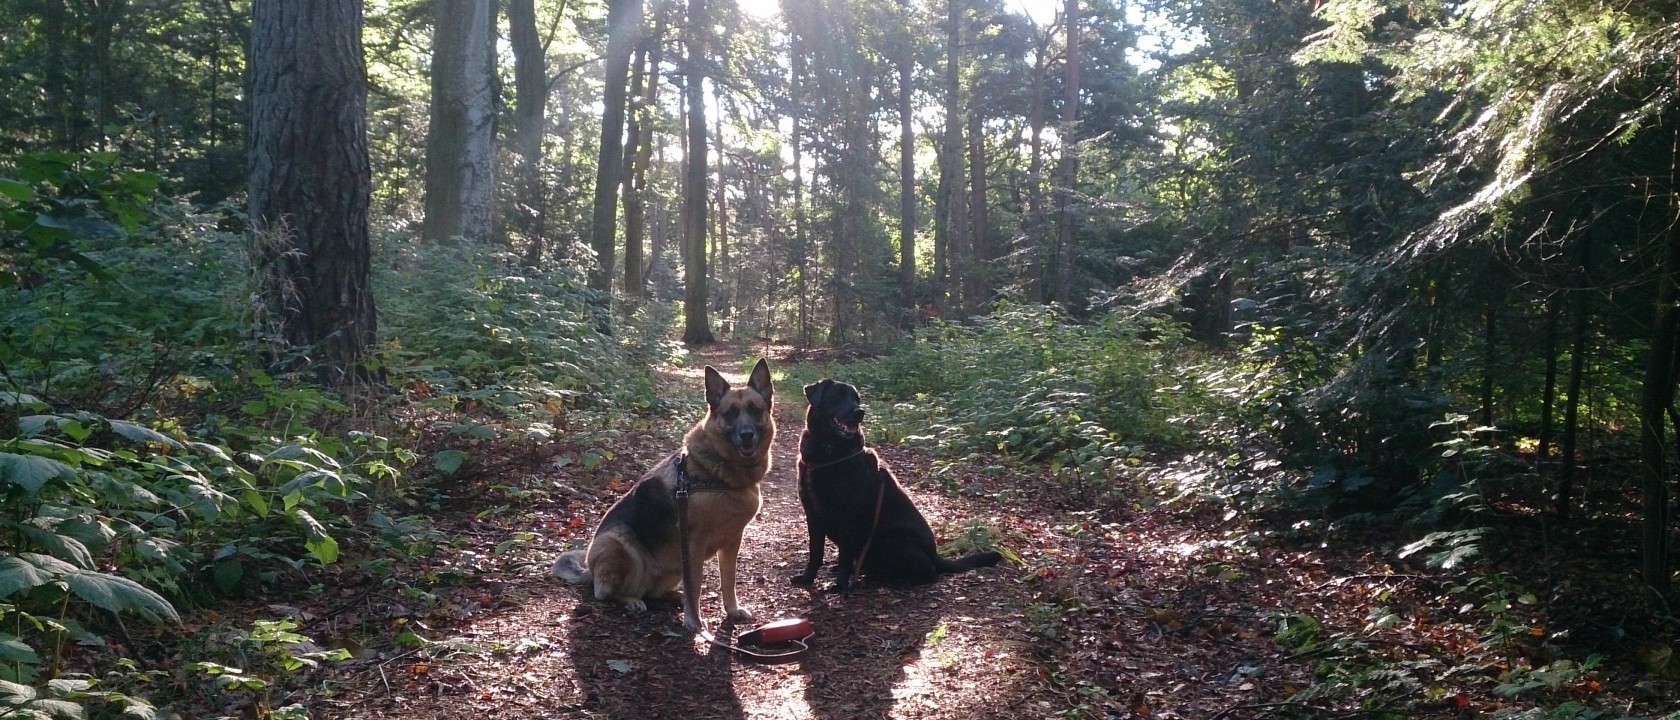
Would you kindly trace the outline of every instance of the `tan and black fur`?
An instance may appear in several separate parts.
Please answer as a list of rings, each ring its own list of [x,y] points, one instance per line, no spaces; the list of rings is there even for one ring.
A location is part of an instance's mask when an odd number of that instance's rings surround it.
[[[686,433],[682,449],[663,459],[603,515],[587,550],[575,550],[562,554],[553,567],[556,575],[573,584],[592,584],[596,599],[618,601],[634,612],[645,611],[648,598],[674,598],[681,582],[685,628],[701,630],[697,601],[703,564],[715,555],[718,560],[723,605],[730,620],[750,621],[753,615],[738,606],[735,587],[737,557],[745,530],[761,506],[760,483],[769,471],[775,428],[772,412],[773,389],[767,363],[761,358],[751,373],[746,387],[734,388],[712,367],[705,367],[706,416]],[[683,578],[676,492],[680,472],[686,472],[691,486],[686,521],[690,559],[689,577]]]

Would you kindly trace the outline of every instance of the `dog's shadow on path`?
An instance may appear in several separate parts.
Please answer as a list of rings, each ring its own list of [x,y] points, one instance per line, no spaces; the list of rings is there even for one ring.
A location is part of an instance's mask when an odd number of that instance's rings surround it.
[[[805,702],[813,718],[888,718],[899,702],[917,691],[907,686],[905,668],[916,664],[930,635],[939,623],[937,614],[913,611],[921,606],[938,602],[938,591],[929,587],[906,591],[864,586],[844,595],[814,590],[808,616],[818,634],[812,650],[799,666],[806,677]]]
[[[681,630],[681,604],[651,603],[649,611],[636,616],[620,607],[584,598],[574,610],[570,653],[581,708],[593,716],[630,719],[634,718],[733,719],[747,716],[734,690],[735,664],[723,649],[696,646],[694,636]],[[606,621],[589,615],[607,613]]]

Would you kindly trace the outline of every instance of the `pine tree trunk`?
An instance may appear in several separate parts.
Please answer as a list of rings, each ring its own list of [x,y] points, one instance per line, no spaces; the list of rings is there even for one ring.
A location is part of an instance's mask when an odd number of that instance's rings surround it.
[[[375,340],[377,315],[370,289],[370,247],[368,217],[371,183],[366,134],[366,79],[361,34],[363,19],[360,1],[346,0],[305,4],[282,0],[257,0],[252,4],[249,211],[253,263],[260,287],[262,318],[290,348],[282,357],[304,357],[321,381],[339,386],[366,376],[359,364]]]

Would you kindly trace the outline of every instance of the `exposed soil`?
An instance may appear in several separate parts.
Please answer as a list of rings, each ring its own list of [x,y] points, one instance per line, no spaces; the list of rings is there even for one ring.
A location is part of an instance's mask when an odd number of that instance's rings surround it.
[[[564,547],[581,546],[606,507],[643,469],[673,447],[679,427],[655,428],[621,443],[614,458],[592,468],[543,462],[479,505],[498,509],[459,508],[438,520],[460,543],[442,562],[459,580],[439,583],[434,602],[364,594],[355,608],[317,622],[317,632],[329,636],[372,627],[386,640],[408,629],[426,641],[369,648],[327,672],[308,703],[316,717],[457,718],[607,717],[620,718],[940,718],[1096,717],[1207,718],[1272,717],[1312,680],[1313,658],[1274,643],[1282,613],[1309,612],[1328,628],[1357,629],[1370,621],[1371,607],[1392,607],[1405,621],[1373,641],[1405,648],[1405,656],[1451,668],[1458,650],[1477,644],[1477,626],[1441,615],[1443,583],[1389,563],[1394,554],[1241,540],[1252,535],[1236,515],[1116,506],[1090,511],[1060,497],[1041,476],[988,473],[983,493],[947,494],[932,478],[933,458],[905,446],[877,445],[944,542],[978,522],[1021,560],[944,578],[934,585],[905,591],[866,586],[844,595],[788,583],[804,562],[805,532],[793,472],[804,403],[796,387],[778,387],[774,466],[763,487],[764,507],[742,550],[739,596],[760,621],[803,615],[816,627],[812,652],[800,663],[771,666],[746,663],[682,631],[677,606],[657,606],[639,617],[551,577],[548,564]],[[1442,698],[1426,703],[1433,717],[1473,717],[1503,707],[1502,699],[1446,676],[1431,679]],[[1326,718],[1364,715],[1357,698],[1327,698],[1304,704]],[[701,402],[699,370],[669,370],[672,391]],[[722,617],[711,565],[701,614],[715,630]],[[1590,673],[1581,677],[1583,692],[1604,691]],[[720,353],[706,361],[731,369],[735,358]]]

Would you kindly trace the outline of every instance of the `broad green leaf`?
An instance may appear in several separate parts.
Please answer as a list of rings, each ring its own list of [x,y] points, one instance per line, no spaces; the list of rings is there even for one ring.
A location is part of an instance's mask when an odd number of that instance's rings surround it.
[[[21,202],[30,199],[34,194],[33,188],[29,184],[8,178],[0,178],[0,195],[11,200]]]
[[[98,607],[114,612],[132,610],[151,619],[166,619],[172,622],[179,622],[179,615],[168,601],[153,591],[128,578],[92,571],[76,570],[64,575],[63,580],[76,596]]]
[[[35,650],[15,635],[0,633],[0,662],[11,663],[21,662],[23,663],[36,664],[40,661]]]
[[[78,703],[64,700],[40,698],[29,702],[24,705],[25,712],[32,712],[38,717],[65,720],[85,720],[86,716],[83,707]]]
[[[336,561],[338,554],[338,547],[336,542],[325,530],[323,526],[306,511],[300,509],[295,511],[296,518],[304,527],[307,533],[305,547],[324,564],[330,564]]]
[[[20,533],[31,542],[53,556],[73,563],[80,568],[93,568],[93,558],[87,547],[79,540],[56,532],[24,523],[17,526]]]
[[[264,498],[262,494],[252,489],[247,489],[243,494],[244,503],[253,510],[259,518],[267,516],[269,509],[268,501]]]
[[[10,391],[0,391],[0,404],[9,405],[22,405],[34,407],[40,407],[45,405],[38,398],[32,395]]]
[[[36,698],[38,694],[35,688],[30,686],[12,682],[0,680],[0,703],[8,705],[18,705]]]
[[[155,720],[157,716],[156,708],[144,699],[114,693],[106,697],[107,702],[122,703],[124,708],[121,714],[125,717],[135,718],[139,720]]]
[[[89,680],[81,678],[59,678],[48,681],[48,688],[54,695],[62,697],[71,693],[85,692],[93,687],[94,683]]]
[[[48,482],[54,479],[67,479],[75,477],[75,470],[69,466],[56,460],[30,455],[22,455],[10,453],[0,453],[0,481],[10,482],[24,488],[27,493],[33,496]]]
[[[469,456],[466,452],[454,449],[447,449],[434,454],[433,465],[436,470],[446,475],[455,473]]]
[[[52,569],[44,568],[39,564],[26,559],[32,553],[27,553],[20,555],[10,555],[0,558],[0,597],[6,597],[18,592],[28,590],[55,581],[62,572]],[[76,568],[65,564],[70,570]]]
[[[340,466],[333,458],[313,448],[295,444],[289,444],[276,449],[262,458],[263,463],[282,461],[309,461],[319,467],[327,467],[336,469]]]
[[[232,593],[244,579],[244,564],[237,560],[222,560],[214,563],[213,568],[214,579],[219,589],[226,593]]]
[[[142,443],[155,443],[174,448],[180,448],[184,447],[178,441],[152,429],[132,422],[119,420],[110,420],[110,425],[113,432],[132,441]]]

